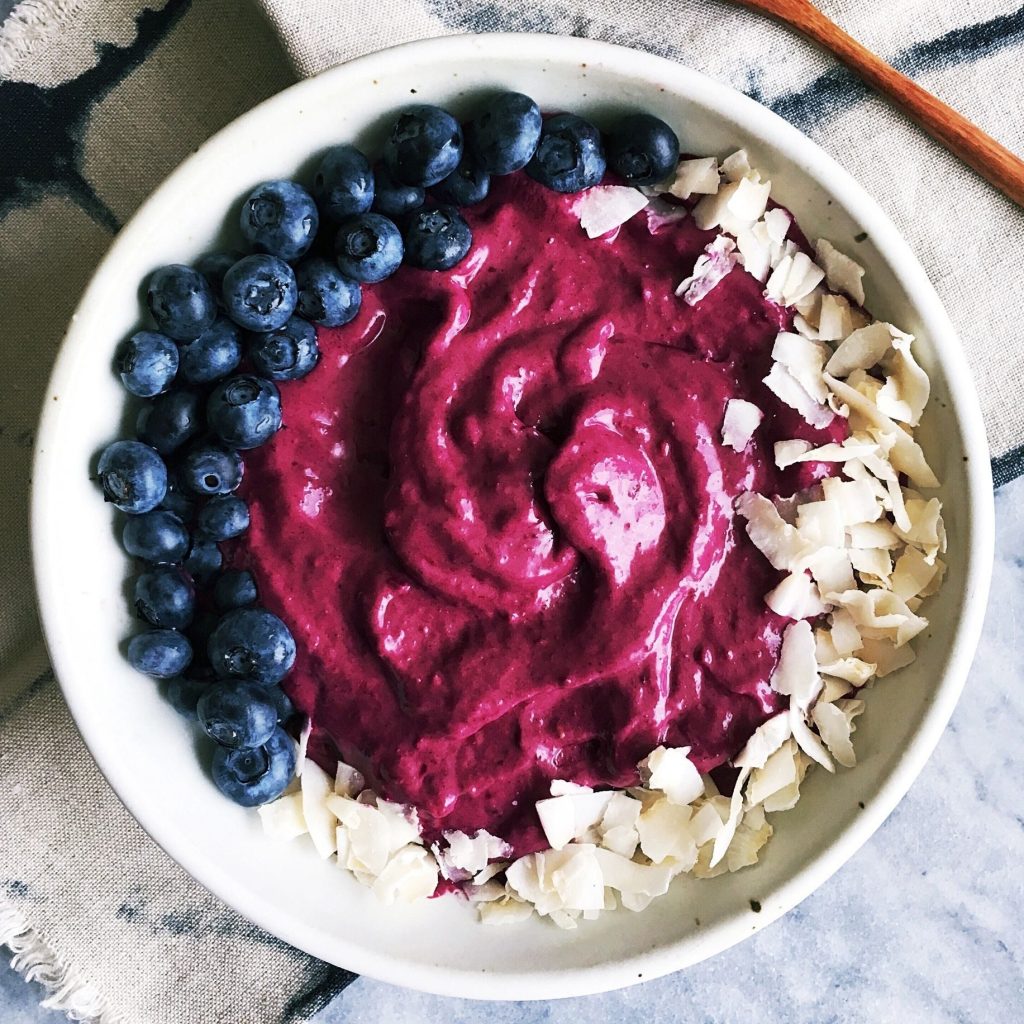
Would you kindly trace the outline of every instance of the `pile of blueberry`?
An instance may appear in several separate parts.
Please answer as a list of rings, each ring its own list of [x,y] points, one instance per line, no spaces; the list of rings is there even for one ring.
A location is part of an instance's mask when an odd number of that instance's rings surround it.
[[[399,113],[375,167],[353,145],[336,145],[323,155],[310,191],[292,180],[267,181],[243,202],[239,228],[252,253],[211,252],[193,266],[173,265],[157,268],[148,281],[147,302],[156,329],[134,333],[118,352],[117,369],[127,391],[145,401],[136,422],[136,440],[118,440],[102,451],[97,474],[106,499],[126,514],[122,545],[145,566],[134,582],[134,611],[150,627],[130,638],[127,658],[138,671],[168,681],[168,698],[181,713],[196,718],[215,744],[213,779],[226,796],[248,807],[278,797],[294,773],[295,751],[285,727],[295,710],[279,685],[295,661],[295,643],[286,623],[259,605],[256,581],[248,570],[224,570],[219,543],[242,535],[249,526],[249,507],[235,493],[245,472],[241,453],[267,442],[283,424],[278,381],[301,379],[315,368],[320,356],[314,324],[333,327],[350,322],[360,310],[362,285],[383,281],[403,263],[425,270],[448,270],[464,259],[472,244],[471,229],[457,208],[481,202],[489,192],[491,177],[521,170],[552,190],[571,194],[600,183],[608,166],[628,184],[645,185],[665,179],[678,162],[679,142],[667,124],[645,113],[626,116],[606,138],[584,118],[564,113],[545,119],[534,101],[516,92],[494,95],[465,127],[438,106],[414,105]]]

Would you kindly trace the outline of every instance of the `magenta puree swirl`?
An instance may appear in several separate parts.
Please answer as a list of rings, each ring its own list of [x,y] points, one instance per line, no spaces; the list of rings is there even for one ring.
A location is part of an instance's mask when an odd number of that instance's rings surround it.
[[[254,568],[264,603],[290,624],[300,651],[286,690],[313,724],[309,754],[330,771],[339,757],[362,768],[384,797],[416,806],[428,840],[448,829],[486,829],[512,842],[517,856],[547,846],[533,807],[555,778],[601,787],[635,784],[637,762],[659,744],[691,747],[691,758],[705,772],[729,760],[781,702],[768,685],[787,621],[767,609],[763,596],[781,577],[750,544],[731,507],[743,491],[789,495],[828,471],[824,466],[773,467],[773,441],[800,437],[818,443],[842,436],[842,427],[815,431],[764,387],[774,338],[792,316],[763,296],[763,287],[738,267],[694,308],[672,294],[713,235],[686,219],[652,233],[642,212],[613,235],[588,241],[574,212],[580,197],[557,195],[519,174],[496,180],[488,200],[466,212],[475,240],[467,261],[448,274],[408,269],[365,291],[361,314],[345,328],[318,331],[323,362],[308,379],[281,385],[286,428],[269,444],[248,454],[245,493],[251,505],[252,528],[231,554],[234,565]],[[744,453],[722,446],[721,423],[729,398],[747,398],[765,411],[765,421]]]

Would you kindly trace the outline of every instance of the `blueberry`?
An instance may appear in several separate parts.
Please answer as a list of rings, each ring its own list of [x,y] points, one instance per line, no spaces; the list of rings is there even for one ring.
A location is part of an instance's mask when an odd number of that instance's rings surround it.
[[[214,251],[202,255],[195,261],[195,269],[205,277],[220,305],[222,305],[220,298],[222,291],[224,277],[232,265],[244,257],[245,253],[237,251]]]
[[[208,736],[222,746],[233,749],[258,747],[266,743],[277,727],[278,717],[276,704],[263,687],[253,681],[243,680],[212,685],[197,703],[197,713],[201,726]]]
[[[220,316],[214,324],[195,340],[181,345],[179,375],[182,380],[195,384],[209,383],[225,377],[236,369],[242,357],[242,346],[238,327],[228,319]]]
[[[294,272],[288,264],[275,256],[259,254],[242,258],[228,270],[224,277],[223,294],[225,309],[229,317],[236,323],[249,330],[266,331],[277,329],[287,321],[294,311],[298,294]]]
[[[258,374],[273,380],[294,380],[301,379],[314,369],[320,359],[320,351],[317,342],[316,330],[312,324],[298,317],[292,317],[284,326],[273,332],[249,335],[248,355]]]
[[[251,449],[263,444],[280,428],[282,420],[280,396],[276,386],[271,381],[252,375],[239,375],[219,383],[210,395],[207,405],[207,416],[210,429],[224,444],[237,449]]]
[[[282,620],[262,607],[234,609],[223,617],[211,636],[208,645],[209,658],[214,671],[221,677],[251,677],[264,684],[277,683],[285,676],[294,663],[296,652],[295,642],[288,628]]]
[[[198,446],[187,453],[180,465],[181,478],[186,487],[198,495],[209,496],[227,494],[237,489],[241,482],[244,470],[243,462],[238,452],[207,444]]]
[[[416,105],[407,108],[399,115],[389,134],[384,146],[384,159],[393,175],[399,182],[409,185],[427,187],[437,184],[455,169],[462,155],[463,139],[461,127],[451,114],[436,106]]]
[[[438,201],[459,206],[469,206],[480,202],[487,197],[490,187],[490,175],[472,155],[464,154],[459,164],[453,172],[434,188],[433,193]]]
[[[121,511],[132,514],[140,514],[154,509],[163,499],[166,492],[168,479],[166,467],[158,452],[151,447],[136,441],[118,441],[109,445],[101,454],[98,464],[98,479],[106,501],[113,503]]]
[[[176,515],[184,522],[191,522],[195,515],[197,504],[195,496],[189,493],[171,477],[169,477],[168,488],[164,498],[158,507],[158,510],[170,512]]]
[[[520,93],[507,92],[492,97],[466,129],[466,143],[486,172],[497,175],[509,174],[526,166],[535,153],[541,133],[542,121],[540,109],[532,99]]]
[[[163,456],[168,456],[197,434],[203,426],[202,405],[199,395],[192,390],[175,390],[157,397],[153,403],[145,406],[140,412],[136,422],[137,434],[141,440],[154,448]]]
[[[167,700],[178,713],[187,718],[193,719],[197,717],[197,703],[204,693],[213,685],[210,680],[185,677],[176,677],[168,681],[165,693]]]
[[[214,585],[213,594],[214,605],[221,611],[225,612],[255,604],[258,598],[256,583],[252,573],[246,570],[230,570],[221,574]]]
[[[375,183],[374,176],[366,157],[354,146],[342,144],[328,149],[323,156],[314,177],[313,193],[324,215],[335,220],[340,220],[368,211],[374,201]]]
[[[424,205],[426,195],[424,187],[405,185],[395,179],[385,163],[379,162],[374,169],[375,193],[372,210],[394,219],[402,216]]]
[[[132,335],[118,353],[117,368],[124,386],[131,394],[146,398],[155,396],[166,390],[175,377],[179,367],[179,354],[176,344],[165,335],[152,331],[141,331]]]
[[[277,719],[279,723],[284,723],[291,719],[294,715],[296,710],[293,703],[280,687],[277,686],[265,687],[265,692],[274,703],[277,715]]]
[[[367,213],[347,221],[339,228],[335,240],[335,250],[338,266],[343,274],[354,280],[365,283],[375,283],[383,280],[395,272],[401,264],[404,249],[400,231],[393,221],[379,214]]]
[[[675,133],[667,123],[651,115],[640,113],[624,117],[608,135],[607,148],[608,162],[613,171],[631,185],[649,185],[665,180],[675,169],[679,161],[679,142]]]
[[[560,113],[544,122],[536,153],[527,166],[527,174],[545,186],[560,193],[573,193],[598,184],[604,176],[606,163],[601,145],[600,134],[593,124],[575,115]]]
[[[361,305],[361,291],[358,283],[343,275],[336,266],[322,258],[313,258],[306,261],[297,268],[296,275],[299,292],[297,310],[301,316],[322,326],[337,327],[348,323],[357,315]]]
[[[262,183],[244,201],[240,216],[240,224],[242,235],[256,251],[270,254],[288,261],[297,259],[306,253],[314,240],[319,224],[319,215],[313,197],[298,183],[286,180],[277,180]]]
[[[195,589],[189,577],[178,568],[162,566],[146,571],[136,579],[134,587],[134,606],[139,616],[154,626],[175,629],[183,629],[192,623],[195,606]]]
[[[157,509],[139,516],[132,516],[125,524],[122,536],[123,545],[128,554],[154,564],[175,564],[181,562],[189,549],[190,536],[180,517],[171,511]]]
[[[244,500],[231,494],[225,494],[213,498],[199,511],[198,526],[204,537],[214,541],[221,541],[237,537],[248,529],[250,519],[248,506]]]
[[[404,232],[405,254],[406,262],[419,268],[431,270],[444,270],[452,268],[464,258],[472,243],[472,234],[468,225],[456,209],[450,206],[443,206],[432,209],[419,211],[410,217]]]
[[[232,750],[219,746],[215,749],[212,766],[213,780],[220,791],[231,800],[244,807],[252,807],[274,800],[284,792],[294,775],[296,758],[294,742],[282,727],[278,727],[264,746],[250,749]]]
[[[191,340],[197,337],[213,323],[217,308],[214,294],[205,277],[193,268],[183,265],[176,264],[158,268],[150,277],[147,290],[147,303],[159,330],[174,340]]]
[[[216,543],[202,538],[196,538],[184,562],[184,567],[197,582],[205,586],[221,568],[223,563],[223,555]]]
[[[128,643],[127,654],[128,661],[138,671],[155,678],[170,678],[181,674],[190,664],[192,657],[191,645],[184,635],[172,629],[154,629],[133,636]]]

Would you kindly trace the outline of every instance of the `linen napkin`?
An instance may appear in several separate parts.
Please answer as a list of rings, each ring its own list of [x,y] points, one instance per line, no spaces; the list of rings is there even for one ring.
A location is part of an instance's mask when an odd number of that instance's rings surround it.
[[[141,831],[106,785],[77,736],[39,645],[27,565],[26,501],[33,428],[52,357],[81,289],[118,226],[173,167],[216,128],[292,81],[368,51],[414,38],[470,31],[540,31],[588,36],[631,45],[686,63],[759,99],[798,125],[837,157],[881,202],[916,249],[961,333],[982,395],[997,485],[1024,472],[1024,406],[1016,394],[1024,372],[1024,346],[1016,339],[1017,297],[1024,292],[1024,215],[816,49],[776,23],[718,0],[489,0],[383,0],[367,5],[348,0],[151,0],[22,0],[0,28],[0,477],[0,900],[0,941],[19,949],[18,965],[49,984],[53,1002],[85,1019],[161,1024],[305,1020],[352,977],[291,949],[241,919],[186,876]],[[976,0],[953,7],[917,0],[882,5],[865,0],[821,0],[824,12],[1019,153],[1024,150],[1017,81],[1024,40],[1024,10],[1005,0]]]

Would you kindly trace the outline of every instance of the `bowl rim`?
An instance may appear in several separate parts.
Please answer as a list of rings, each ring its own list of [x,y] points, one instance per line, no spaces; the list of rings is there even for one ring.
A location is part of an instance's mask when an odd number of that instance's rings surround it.
[[[257,105],[221,129],[171,172],[126,223],[92,276],[61,344],[44,396],[33,456],[30,520],[32,563],[41,624],[52,667],[81,736],[107,782],[150,837],[191,876],[250,921],[313,956],[324,958],[315,929],[289,918],[236,882],[224,867],[198,853],[176,833],[162,828],[160,813],[128,779],[106,771],[104,749],[110,741],[81,688],[65,683],[75,675],[65,628],[51,598],[61,583],[60,568],[49,561],[43,541],[49,513],[37,485],[50,471],[60,411],[50,399],[70,383],[72,358],[80,340],[75,321],[106,288],[117,252],[161,210],[178,177],[205,160],[207,151],[241,135],[276,108],[289,108],[297,98],[315,98],[324,81],[357,75],[370,66],[443,61],[449,64],[514,47],[538,61],[597,63],[626,75],[636,73],[638,64],[671,88],[741,122],[755,121],[772,132],[775,144],[820,182],[826,177],[893,267],[911,302],[925,320],[940,355],[966,449],[986,453],[967,462],[965,598],[955,626],[945,670],[911,740],[884,781],[852,823],[837,834],[827,848],[778,887],[757,921],[728,919],[701,934],[698,950],[681,951],[692,936],[612,961],[559,970],[522,970],[497,974],[399,961],[343,940],[345,968],[376,979],[441,995],[488,999],[546,999],[604,992],[665,974],[715,955],[786,913],[823,883],[865,843],[898,803],[922,769],[947,724],[961,692],[980,636],[994,554],[994,506],[988,449],[979,402],[964,352],[939,298],[912,250],[878,204],[835,159],[790,123],[738,90],[674,61],[633,48],[585,38],[538,33],[474,33],[417,40],[370,53],[295,84]]]

